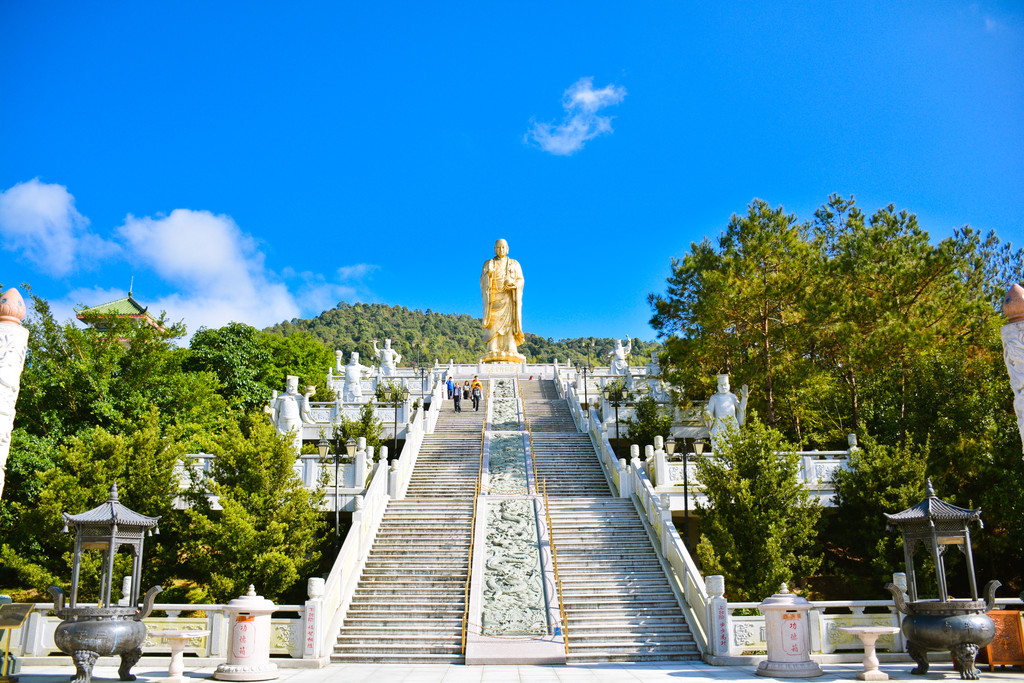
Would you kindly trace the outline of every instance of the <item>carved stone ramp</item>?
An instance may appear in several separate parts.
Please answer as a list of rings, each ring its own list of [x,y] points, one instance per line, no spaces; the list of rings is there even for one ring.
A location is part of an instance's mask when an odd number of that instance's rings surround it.
[[[482,428],[485,414],[483,401],[479,412],[473,412],[470,401],[463,401],[463,413],[454,413],[450,400],[445,402],[434,433],[425,436],[405,499],[389,502],[330,660],[335,663],[362,662],[415,663],[462,663],[462,630],[475,488],[478,476]]]

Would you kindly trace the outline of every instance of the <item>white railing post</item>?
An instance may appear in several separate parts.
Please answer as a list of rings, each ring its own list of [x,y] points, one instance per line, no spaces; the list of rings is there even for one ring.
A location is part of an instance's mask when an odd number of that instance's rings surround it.
[[[322,656],[324,621],[323,606],[324,608],[325,580],[319,577],[312,577],[307,582],[307,592],[308,598],[306,602],[303,615],[302,652],[303,658],[318,658]]]
[[[707,622],[710,626],[708,636],[709,651],[711,655],[724,657],[730,655],[729,622],[729,617],[727,601],[724,596],[725,588],[725,580],[723,575],[711,575],[704,578],[708,594],[707,611]]]

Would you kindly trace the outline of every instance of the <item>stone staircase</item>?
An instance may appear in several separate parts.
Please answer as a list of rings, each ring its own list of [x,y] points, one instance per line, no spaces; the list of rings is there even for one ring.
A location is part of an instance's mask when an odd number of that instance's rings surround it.
[[[465,584],[467,580],[475,488],[478,477],[481,435],[485,412],[483,402],[478,413],[470,410],[454,414],[451,402],[445,402],[434,433],[425,436],[405,500],[389,502],[330,660],[335,663],[365,662],[458,663],[464,661],[461,644]]]
[[[533,437],[533,452],[539,479],[545,479],[567,620],[568,663],[698,659],[699,654],[663,568],[632,501],[614,498],[587,435],[577,433],[567,406],[557,396],[553,381],[523,381],[519,383]],[[481,432],[486,411],[454,413],[451,402],[445,402],[434,433],[425,437],[404,501],[390,501],[332,654],[331,662],[460,663],[462,622],[475,488],[478,479]]]
[[[538,482],[547,480],[547,492],[549,496],[611,496],[611,490],[594,450],[589,435],[578,433],[569,410],[564,400],[558,398],[553,381],[520,381],[520,387],[527,419],[532,432],[532,445]]]
[[[463,412],[454,413],[452,401],[445,401],[440,412],[434,433],[425,436],[406,494],[406,499],[467,497],[472,498],[479,475],[480,455],[482,432],[486,414],[487,387],[485,382],[484,394],[479,411],[473,412],[471,401],[462,400]]]
[[[699,659],[699,652],[661,563],[631,500],[614,498],[562,498],[549,495],[549,513],[551,517],[569,639],[569,663],[627,661]]]
[[[613,497],[588,435],[577,433],[567,406],[558,398],[553,382],[525,382],[520,383],[526,413],[533,432],[533,451],[538,478],[545,480],[567,624],[570,663],[590,662],[699,659],[699,652],[663,567],[632,501]]]

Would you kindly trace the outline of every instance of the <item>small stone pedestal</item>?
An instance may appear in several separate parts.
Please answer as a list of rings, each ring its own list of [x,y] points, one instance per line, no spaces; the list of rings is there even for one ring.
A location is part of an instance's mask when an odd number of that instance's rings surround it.
[[[858,680],[871,681],[885,681],[890,679],[887,674],[879,670],[879,661],[877,657],[875,646],[877,639],[884,635],[892,635],[900,631],[900,627],[874,626],[866,626],[864,627],[840,627],[841,631],[859,636],[864,646],[864,671],[860,672],[856,676]]]
[[[168,676],[165,683],[181,683],[185,680],[183,650],[192,639],[208,636],[211,632],[207,630],[190,631],[174,630],[157,630],[149,632],[150,636],[165,639],[171,650],[171,658],[168,668]]]
[[[756,671],[756,675],[781,678],[806,678],[822,676],[824,672],[817,663],[810,659],[809,634],[807,614],[811,606],[807,600],[789,593],[787,586],[783,583],[779,593],[765,599],[758,607],[765,616],[765,623],[767,635],[767,660],[760,663]]]
[[[231,627],[231,634],[227,662],[218,666],[213,677],[218,680],[237,681],[261,681],[279,678],[278,666],[270,661],[271,614],[277,609],[273,602],[261,596],[256,595],[254,587],[250,584],[248,594],[232,600],[226,605]]]

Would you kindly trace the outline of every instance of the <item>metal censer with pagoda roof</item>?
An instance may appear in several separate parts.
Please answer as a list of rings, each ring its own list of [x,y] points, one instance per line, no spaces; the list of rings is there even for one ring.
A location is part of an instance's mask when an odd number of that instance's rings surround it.
[[[89,683],[95,662],[101,656],[119,655],[121,662],[118,672],[121,680],[132,681],[136,678],[129,670],[141,657],[141,645],[148,634],[143,620],[151,612],[155,597],[163,588],[159,586],[150,587],[139,607],[139,590],[144,536],[158,526],[159,517],[149,517],[131,510],[119,502],[116,483],[112,486],[109,499],[98,507],[77,515],[63,514],[66,532],[71,527],[75,532],[74,559],[70,595],[66,605],[64,592],[55,585],[48,589],[54,600],[54,612],[62,620],[55,630],[54,640],[60,651],[71,656],[76,668],[76,675],[72,680],[78,683]],[[103,554],[103,567],[98,604],[81,606],[77,603],[82,552],[87,550],[100,550]],[[115,555],[122,546],[128,546],[133,559],[130,599],[127,605],[119,605],[111,599]]]
[[[907,596],[891,582],[885,586],[893,596],[898,609],[905,614],[901,630],[906,640],[908,652],[918,666],[910,672],[919,675],[927,673],[929,666],[926,655],[928,650],[950,650],[961,679],[975,680],[980,676],[974,662],[979,649],[992,641],[995,635],[995,625],[987,613],[994,605],[995,591],[1002,584],[994,579],[984,586],[984,599],[979,599],[973,563],[969,525],[973,522],[981,528],[981,509],[963,509],[938,499],[929,478],[924,500],[909,509],[893,514],[885,514],[890,528],[899,528],[903,536],[907,581]],[[950,597],[947,586],[944,556],[949,546],[955,546],[965,555],[971,599]],[[933,558],[937,575],[938,599],[919,599],[914,561],[914,554],[921,544]]]

